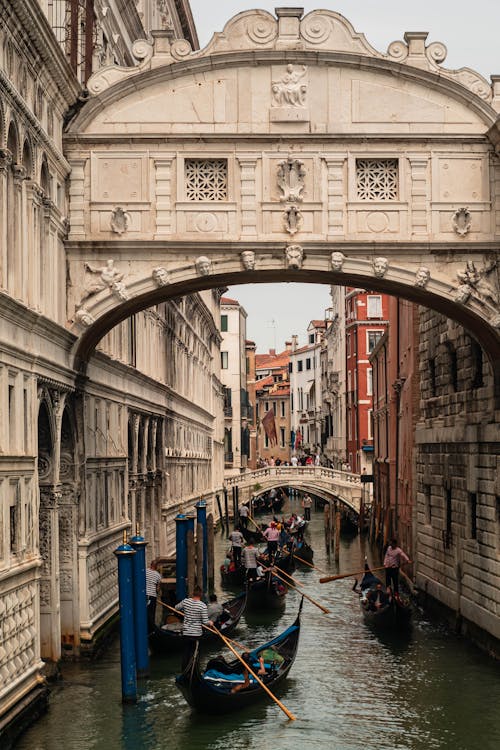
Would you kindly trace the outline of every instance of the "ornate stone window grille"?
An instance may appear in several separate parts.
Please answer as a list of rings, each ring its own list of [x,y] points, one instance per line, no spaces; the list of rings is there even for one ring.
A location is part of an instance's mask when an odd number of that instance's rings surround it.
[[[397,159],[356,159],[356,174],[357,196],[359,200],[379,201],[398,200],[399,175],[399,167]]]
[[[225,201],[228,197],[228,164],[226,159],[185,159],[185,173],[186,199],[189,201]]]

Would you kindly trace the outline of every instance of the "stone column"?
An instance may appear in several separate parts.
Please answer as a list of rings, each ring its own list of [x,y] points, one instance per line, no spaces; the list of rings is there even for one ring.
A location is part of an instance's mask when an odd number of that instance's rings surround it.
[[[345,207],[345,169],[346,155],[327,155],[323,156],[325,162],[327,167],[327,219],[328,223],[327,228],[327,233],[328,237],[336,237],[345,235],[345,216],[346,212]]]
[[[429,229],[429,219],[430,215],[429,204],[429,183],[428,170],[429,160],[427,156],[416,154],[407,156],[410,165],[411,183],[411,212],[411,235],[428,235]]]
[[[160,239],[168,237],[173,233],[172,220],[172,169],[173,155],[167,155],[159,159],[155,159],[155,185],[156,207],[156,226],[155,239]]]
[[[27,243],[26,226],[26,216],[24,208],[24,196],[23,183],[26,179],[27,175],[25,167],[21,165],[15,164],[12,168],[14,176],[14,231],[14,235],[9,238],[9,242],[13,243],[14,249],[14,253],[12,258],[13,266],[13,282],[11,293],[14,297],[19,298],[26,302],[27,298],[26,288],[27,282],[25,270],[28,262],[25,256]]]
[[[10,151],[6,149],[0,149],[0,288],[6,289],[7,285],[7,190],[8,188],[7,175],[12,163],[12,155]]]
[[[241,154],[237,156],[240,165],[241,177],[241,234],[242,238],[255,238],[257,235],[257,207],[256,184],[256,169],[257,159],[255,155],[251,154]]]

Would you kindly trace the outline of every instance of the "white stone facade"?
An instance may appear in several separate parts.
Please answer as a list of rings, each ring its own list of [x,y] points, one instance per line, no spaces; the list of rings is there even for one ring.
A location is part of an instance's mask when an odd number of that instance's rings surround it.
[[[225,415],[225,478],[246,468],[248,460],[247,447],[242,445],[242,435],[248,425],[249,409],[247,389],[246,356],[246,310],[236,301],[222,296],[220,309],[221,321],[221,380],[229,396],[226,400],[224,411]]]

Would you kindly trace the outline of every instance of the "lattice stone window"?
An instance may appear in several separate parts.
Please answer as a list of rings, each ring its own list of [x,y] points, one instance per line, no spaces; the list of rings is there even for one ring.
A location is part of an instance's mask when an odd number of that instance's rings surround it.
[[[228,194],[228,164],[226,159],[185,159],[186,198],[190,201],[223,201],[227,200]]]
[[[356,159],[356,173],[357,195],[358,199],[363,200],[379,201],[398,200],[398,159]]]

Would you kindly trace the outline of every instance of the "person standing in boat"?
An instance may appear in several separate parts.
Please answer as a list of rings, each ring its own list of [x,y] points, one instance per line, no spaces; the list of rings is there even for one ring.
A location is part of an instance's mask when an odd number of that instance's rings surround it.
[[[241,555],[242,549],[244,542],[244,538],[242,534],[238,529],[234,529],[229,536],[230,541],[232,546],[232,556],[236,567],[239,567],[241,564]]]
[[[247,505],[243,503],[240,507],[238,512],[239,514],[240,523],[243,528],[247,528],[248,523],[249,509]]]
[[[280,535],[279,531],[278,531],[276,522],[272,521],[270,525],[266,529],[263,534],[267,541],[267,550],[269,559],[269,563],[272,564],[276,555],[278,548],[278,543]]]
[[[399,592],[399,574],[400,566],[404,563],[410,563],[411,561],[407,555],[398,545],[397,539],[393,538],[390,542],[385,554],[383,565],[384,565],[386,578],[386,586],[391,588],[394,595],[397,596]]]
[[[306,494],[303,498],[302,502],[302,506],[304,511],[304,518],[306,521],[310,521],[311,517],[311,513],[312,499],[308,493],[306,493]]]
[[[247,545],[242,552],[242,559],[244,566],[246,570],[246,576],[247,580],[255,580],[257,577],[257,572],[258,562],[257,558],[258,554],[258,550],[254,546],[253,542],[249,541]]]
[[[151,561],[149,568],[146,569],[146,586],[147,608],[147,615],[148,631],[151,632],[154,628],[156,617],[156,612],[157,598],[160,590],[161,574],[157,569],[157,565],[155,561]]]
[[[182,661],[182,671],[186,668],[190,661],[199,640],[203,634],[203,625],[207,625],[213,628],[213,621],[209,619],[208,610],[207,605],[201,600],[202,594],[202,590],[200,586],[195,586],[192,595],[179,602],[174,608],[184,613],[182,631],[184,647]]]

